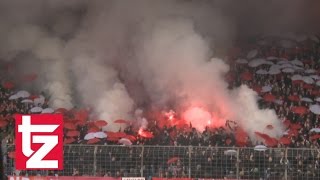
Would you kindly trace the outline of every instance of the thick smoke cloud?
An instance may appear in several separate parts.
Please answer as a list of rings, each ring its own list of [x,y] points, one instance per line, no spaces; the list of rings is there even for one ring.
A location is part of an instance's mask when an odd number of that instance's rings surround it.
[[[64,58],[64,54],[63,50],[64,42],[58,38],[52,37],[38,27],[37,26],[25,24],[21,26],[15,26],[12,31],[8,33],[7,39],[5,39],[6,45],[1,48],[1,53],[4,60],[8,61],[15,60],[17,56],[21,53],[26,52],[31,52],[34,58],[39,60],[34,66],[39,66],[40,71],[38,72],[41,76],[43,80],[42,84],[44,89],[48,91],[48,93],[51,97],[50,103],[54,109],[60,107],[69,109],[72,107],[70,86],[67,70],[68,66],[66,61]],[[26,68],[33,66],[31,64],[25,67]]]
[[[116,119],[135,119],[134,112],[137,107],[156,106],[163,108],[172,108],[182,112],[193,106],[198,106],[214,112],[219,118],[237,120],[252,135],[254,131],[262,131],[266,125],[272,124],[276,127],[272,135],[280,135],[282,128],[274,112],[270,110],[258,110],[256,103],[256,95],[245,86],[232,91],[227,90],[227,84],[222,79],[229,69],[228,65],[222,60],[215,57],[215,47],[225,48],[232,46],[234,41],[244,39],[259,34],[272,34],[290,30],[295,31],[316,31],[314,20],[318,14],[314,11],[310,11],[308,6],[300,0],[289,1],[289,0],[266,2],[250,0],[243,2],[237,2],[229,0],[219,1],[165,0],[152,2],[145,0],[131,1],[125,0],[103,1],[64,1],[60,0],[52,1],[29,0],[22,2],[14,0],[2,0],[0,4],[0,58],[5,61],[10,61],[19,66],[32,67],[36,66],[40,77],[39,90],[44,88],[51,97],[50,104],[53,108],[64,107],[69,109],[75,106],[90,106],[93,110],[93,115],[100,119],[104,119],[109,122],[108,128],[118,131],[119,127],[111,122]],[[34,58],[30,63],[18,61],[25,52]]]
[[[221,59],[211,59],[212,52],[207,41],[195,31],[193,22],[185,19],[171,19],[157,22],[155,24],[149,33],[145,33],[139,37],[140,43],[135,44],[138,48],[136,50],[138,65],[138,71],[146,89],[151,98],[152,102],[163,106],[172,103],[173,99],[174,104],[181,108],[191,106],[209,106],[211,111],[215,111],[221,115],[228,113],[229,104],[227,85],[223,80],[223,74],[228,72],[229,68]]]
[[[283,132],[283,127],[282,123],[278,118],[274,110],[266,109],[260,110],[257,105],[257,94],[246,86],[241,86],[240,88],[236,89],[231,92],[231,97],[233,97],[234,108],[235,118],[240,126],[244,128],[247,132],[249,136],[254,137],[255,132],[263,132],[273,137],[281,136]],[[272,125],[274,128],[270,130],[265,128],[269,125]]]
[[[199,130],[204,130],[205,126],[212,124],[224,125],[226,120],[235,120],[253,137],[255,131],[264,131],[266,126],[271,124],[275,127],[272,133],[273,136],[281,135],[283,129],[280,121],[273,110],[259,110],[257,103],[257,95],[251,90],[245,86],[235,90],[232,92],[227,89],[228,85],[224,80],[224,76],[229,70],[228,65],[220,59],[216,58],[212,58],[212,52],[208,43],[203,37],[196,32],[193,22],[185,19],[172,19],[155,22],[148,33],[144,33],[135,44],[137,48],[135,52],[141,78],[153,103],[163,106],[168,105],[171,101],[175,101],[174,109],[180,108],[186,120],[191,122]],[[207,110],[206,112],[196,107],[203,107]],[[214,112],[212,116],[207,112]],[[221,123],[220,119],[224,119]]]

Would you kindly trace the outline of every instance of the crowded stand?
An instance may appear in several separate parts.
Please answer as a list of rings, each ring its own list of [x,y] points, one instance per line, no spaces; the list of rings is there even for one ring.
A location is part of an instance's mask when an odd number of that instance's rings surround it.
[[[142,117],[148,119],[148,126],[143,128],[136,126],[126,119],[116,119],[112,122],[119,125],[119,131],[115,132],[103,130],[109,124],[104,120],[90,118],[90,109],[85,107],[68,110],[63,108],[53,109],[48,106],[48,97],[43,93],[36,94],[20,89],[19,81],[2,78],[0,93],[1,105],[0,121],[2,145],[2,150],[6,155],[3,160],[5,165],[15,159],[14,148],[14,114],[62,113],[64,117],[64,132],[65,156],[69,158],[65,159],[65,166],[68,171],[47,172],[51,175],[82,176],[87,175],[125,177],[134,177],[140,175],[141,164],[127,163],[125,162],[139,162],[141,149],[136,147],[144,146],[144,173],[146,177],[187,177],[190,169],[193,178],[197,177],[208,178],[222,178],[234,175],[236,170],[234,164],[239,163],[239,173],[243,179],[250,177],[276,179],[283,176],[284,167],[298,178],[316,179],[320,177],[320,81],[320,49],[318,36],[304,36],[298,37],[289,35],[284,37],[269,37],[257,38],[254,42],[238,45],[242,48],[231,48],[224,60],[230,65],[230,70],[225,78],[231,90],[245,84],[256,92],[260,109],[273,109],[286,128],[282,136],[277,138],[271,137],[265,132],[255,132],[256,140],[250,139],[246,132],[234,120],[227,120],[223,127],[207,127],[201,132],[194,128],[192,123],[186,123],[172,110],[160,112],[140,112]],[[99,145],[97,151],[98,166],[95,170],[87,165],[92,164],[94,160],[85,154],[93,151],[93,146],[86,146],[84,151],[77,152],[78,144],[87,145]],[[30,83],[37,80],[37,74],[27,75],[24,80]],[[37,175],[43,172],[20,172],[20,175]],[[15,172],[13,168],[4,170],[7,175],[11,175]],[[243,147],[238,154],[239,159],[235,158],[236,154],[235,147]],[[312,150],[301,153],[294,149],[307,148]],[[271,124],[265,127],[265,131],[271,130],[275,127]],[[8,70],[8,64],[2,64],[4,72]],[[284,158],[284,151],[293,158]],[[154,152],[153,148],[163,148],[163,150]],[[188,161],[190,157],[195,160],[191,162],[192,169]],[[67,161],[70,159],[77,159],[76,163]],[[164,149],[169,146],[174,149]],[[224,147],[218,150],[214,147]],[[124,156],[115,156],[122,153]],[[271,150],[276,147],[280,149]]]

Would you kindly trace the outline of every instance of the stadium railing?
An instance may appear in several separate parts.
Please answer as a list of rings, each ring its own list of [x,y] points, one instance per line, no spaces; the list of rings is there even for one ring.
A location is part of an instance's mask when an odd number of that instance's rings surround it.
[[[59,176],[89,176],[96,177],[100,176],[119,177],[136,177],[157,178],[178,178],[227,179],[273,179],[277,180],[288,179],[320,179],[320,149],[282,148],[256,149],[252,148],[216,147],[169,146],[128,146],[106,145],[64,145],[64,170],[60,171],[16,171],[14,167],[14,159],[8,157],[8,152],[14,151],[14,145],[7,145],[3,152],[3,160],[4,174],[8,176],[16,175],[25,176],[54,176],[55,174]]]

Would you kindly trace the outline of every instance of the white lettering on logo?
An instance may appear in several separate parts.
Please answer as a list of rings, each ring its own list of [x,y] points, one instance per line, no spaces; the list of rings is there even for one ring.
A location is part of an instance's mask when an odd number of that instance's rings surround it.
[[[29,116],[22,116],[22,125],[18,125],[18,132],[22,132],[22,151],[25,156],[29,157],[29,158],[26,163],[26,168],[58,168],[58,160],[43,160],[43,159],[58,143],[58,136],[56,135],[34,135],[32,138],[32,142],[34,143],[38,143],[43,144],[39,150],[35,152],[31,147],[31,134],[33,132],[53,132],[60,126],[58,125],[31,125],[31,117]]]

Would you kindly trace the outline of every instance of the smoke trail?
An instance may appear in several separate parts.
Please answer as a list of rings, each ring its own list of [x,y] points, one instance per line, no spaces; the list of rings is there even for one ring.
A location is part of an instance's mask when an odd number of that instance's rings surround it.
[[[112,63],[117,57],[119,51],[123,45],[125,27],[125,23],[117,22],[114,15],[119,12],[112,10],[113,4],[112,2],[104,3],[94,2],[88,8],[87,13],[81,24],[81,28],[77,32],[72,40],[67,44],[68,57],[71,61],[70,66],[75,78],[75,82],[76,90],[81,101],[81,104],[92,107],[95,114],[99,119],[102,119],[108,122],[107,130],[119,131],[120,126],[112,122],[118,119],[132,120],[133,112],[134,103],[127,91],[126,87],[121,81],[117,70]]]
[[[33,51],[36,56],[41,60],[41,73],[44,77],[45,81],[44,86],[45,90],[49,93],[50,97],[49,104],[52,108],[63,108],[70,109],[73,107],[71,93],[68,70],[68,65],[64,57],[63,46],[63,42],[56,38],[43,38],[37,44]]]
[[[125,86],[118,80],[116,71],[110,67],[100,64],[98,57],[90,57],[86,55],[78,55],[73,58],[71,65],[72,70],[76,78],[76,82],[77,90],[80,95],[83,104],[86,106],[92,107],[94,111],[100,119],[106,120],[109,124],[107,127],[108,130],[119,130],[119,126],[113,123],[114,120],[119,119],[129,119],[131,118],[130,114],[132,110],[133,106],[133,102],[127,93]]]
[[[143,114],[143,110],[141,109],[137,109],[134,114],[135,116],[134,126],[137,128],[145,130],[145,128],[146,130],[148,126],[148,122],[147,120],[144,116]]]

